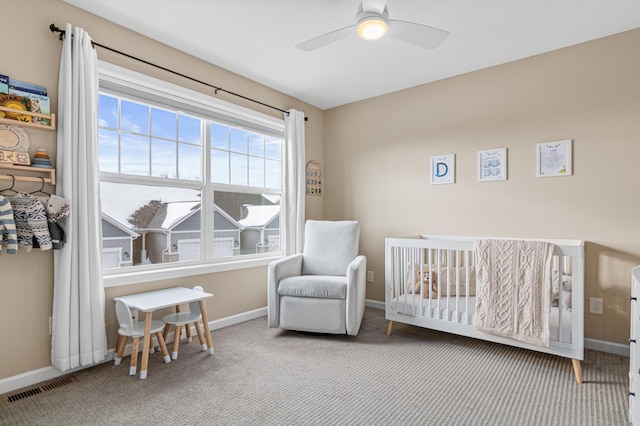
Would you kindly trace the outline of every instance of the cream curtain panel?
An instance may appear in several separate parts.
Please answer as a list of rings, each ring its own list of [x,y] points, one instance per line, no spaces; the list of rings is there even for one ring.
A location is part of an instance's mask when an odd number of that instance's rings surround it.
[[[97,121],[98,87],[97,56],[89,36],[83,29],[67,24],[60,62],[57,146],[57,164],[58,178],[56,193],[70,201],[71,213],[67,219],[66,242],[61,250],[56,250],[54,254],[54,287],[51,360],[54,366],[63,371],[104,361],[107,353],[104,290],[101,271],[101,214],[99,200]]]
[[[285,126],[285,155],[286,163],[284,175],[285,195],[284,201],[286,234],[285,241],[285,255],[293,254],[302,252],[304,240],[305,208],[305,140],[304,113],[291,108],[284,116]]]

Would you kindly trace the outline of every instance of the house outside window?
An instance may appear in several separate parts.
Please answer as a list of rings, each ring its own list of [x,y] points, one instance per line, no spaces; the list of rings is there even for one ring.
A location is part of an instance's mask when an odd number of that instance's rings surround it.
[[[284,227],[280,226],[282,190],[284,122],[222,101],[216,98],[188,90],[101,62],[98,127],[100,186],[103,231],[103,269],[105,277],[133,272],[171,270],[174,276],[180,276],[180,268],[186,274],[204,273],[206,267],[233,263],[237,269],[239,260],[271,259],[280,254]]]

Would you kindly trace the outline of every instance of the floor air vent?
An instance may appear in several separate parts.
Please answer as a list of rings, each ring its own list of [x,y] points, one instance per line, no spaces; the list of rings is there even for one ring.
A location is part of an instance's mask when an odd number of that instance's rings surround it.
[[[78,381],[75,376],[67,376],[58,379],[46,382],[26,388],[11,394],[2,395],[2,401],[5,406],[15,402],[55,389],[74,383]]]

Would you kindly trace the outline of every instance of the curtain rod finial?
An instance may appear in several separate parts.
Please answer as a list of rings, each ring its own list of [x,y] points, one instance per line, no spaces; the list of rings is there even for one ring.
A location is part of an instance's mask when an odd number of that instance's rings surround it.
[[[59,28],[53,23],[51,24],[50,24],[49,28],[51,32],[55,32],[59,33],[59,39],[62,41],[66,32],[66,31]]]

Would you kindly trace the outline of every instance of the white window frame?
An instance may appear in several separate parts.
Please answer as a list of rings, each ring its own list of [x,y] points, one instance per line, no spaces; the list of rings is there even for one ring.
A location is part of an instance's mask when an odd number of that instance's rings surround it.
[[[236,118],[240,122],[249,122],[284,137],[284,119],[274,117],[195,91],[99,60],[98,72],[100,81],[134,89],[159,98],[179,99],[181,103],[222,115]],[[172,263],[168,268],[160,268],[156,265],[138,265],[125,270],[111,269],[103,271],[104,287],[111,287],[134,284],[164,279],[169,279],[263,266],[267,265],[274,260],[283,256],[283,252],[225,257],[213,261],[181,262]],[[203,194],[203,202],[213,203],[213,190],[233,191],[234,185],[218,185],[208,184],[203,191],[210,191],[210,194]],[[204,178],[206,182],[210,182],[210,171],[203,167]],[[208,219],[204,214],[205,226],[213,226],[213,216]],[[250,187],[235,187],[240,192],[252,191]],[[110,181],[120,181],[118,175],[110,174]],[[281,196],[281,212],[285,212],[284,196]],[[123,182],[135,183],[136,178],[127,177]],[[282,154],[282,165],[281,182],[283,178],[285,158]],[[286,226],[281,226],[282,238],[285,239]],[[213,206],[207,206],[206,211],[213,211]],[[281,214],[281,225],[284,223],[284,214]],[[201,186],[201,182],[194,182],[195,186]],[[284,183],[280,185],[284,193]],[[204,155],[210,155],[207,150]],[[141,184],[145,178],[140,178]],[[202,244],[202,250],[206,249]]]

